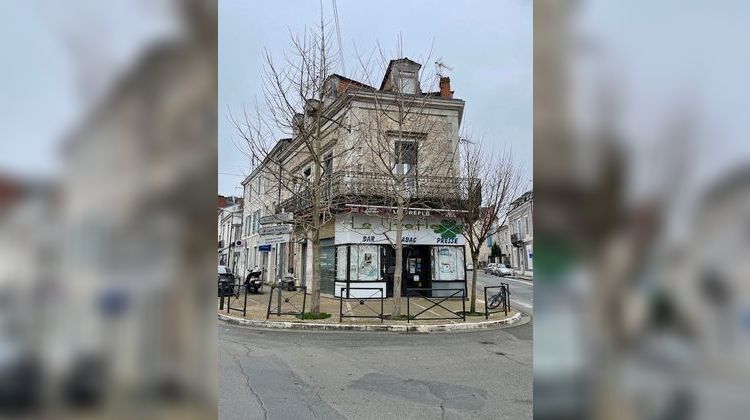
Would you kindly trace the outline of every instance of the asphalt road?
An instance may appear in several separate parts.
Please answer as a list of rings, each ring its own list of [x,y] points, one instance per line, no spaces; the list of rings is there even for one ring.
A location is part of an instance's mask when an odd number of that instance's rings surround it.
[[[477,295],[479,299],[484,300],[483,287],[488,286],[499,286],[501,282],[509,283],[511,295],[511,306],[521,311],[529,314],[533,314],[533,282],[519,278],[507,277],[502,277],[486,274],[481,269],[477,271]],[[468,286],[471,287],[471,271],[467,271]]]
[[[283,331],[259,330],[223,324],[219,324],[219,416],[223,419],[441,419],[522,419],[532,417],[532,323],[515,327],[464,332],[421,334],[379,333],[367,332]]]

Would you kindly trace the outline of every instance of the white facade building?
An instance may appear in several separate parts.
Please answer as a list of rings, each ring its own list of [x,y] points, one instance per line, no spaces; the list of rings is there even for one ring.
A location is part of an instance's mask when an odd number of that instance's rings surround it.
[[[242,245],[241,237],[242,221],[242,204],[238,202],[219,209],[218,218],[218,265],[222,265],[229,266],[233,273],[239,274],[240,253],[240,249]]]
[[[511,267],[516,275],[533,276],[533,191],[528,191],[511,203],[508,215],[508,224],[510,236],[510,241],[512,245],[511,252]]]

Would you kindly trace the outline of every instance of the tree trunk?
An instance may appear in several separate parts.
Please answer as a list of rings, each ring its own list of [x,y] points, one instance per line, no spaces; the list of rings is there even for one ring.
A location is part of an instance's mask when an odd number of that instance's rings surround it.
[[[315,315],[320,314],[320,237],[320,231],[319,226],[312,232],[311,238],[312,250],[312,265],[311,294],[311,312]]]
[[[311,312],[315,315],[320,314],[320,254],[321,206],[321,194],[322,176],[318,158],[320,154],[321,122],[320,111],[316,115],[316,135],[313,141],[313,159],[314,163],[313,178],[313,185],[310,189],[311,193],[312,227],[311,237],[312,247],[312,270],[311,293]]]
[[[393,281],[394,281],[393,290],[393,305],[391,313],[391,319],[398,319],[401,314],[401,296],[402,274],[403,248],[402,244],[403,228],[403,219],[404,211],[403,206],[399,206],[397,211],[396,239],[394,244],[395,252],[395,267]]]
[[[472,274],[471,288],[470,301],[470,312],[472,313],[476,312],[476,292],[477,288],[476,285],[478,265],[478,252],[476,253],[471,249],[471,255],[473,267]]]

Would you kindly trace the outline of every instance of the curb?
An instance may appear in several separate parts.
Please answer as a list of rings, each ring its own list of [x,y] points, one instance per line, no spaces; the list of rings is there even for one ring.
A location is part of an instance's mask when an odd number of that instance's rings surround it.
[[[218,319],[227,323],[246,326],[273,329],[323,330],[328,331],[338,330],[339,331],[379,331],[424,333],[454,331],[463,331],[490,328],[506,324],[511,325],[519,321],[522,317],[522,313],[518,312],[514,315],[504,319],[470,323],[452,324],[422,325],[408,325],[399,324],[395,325],[379,324],[336,324],[308,323],[289,321],[252,320],[230,316],[218,313]]]

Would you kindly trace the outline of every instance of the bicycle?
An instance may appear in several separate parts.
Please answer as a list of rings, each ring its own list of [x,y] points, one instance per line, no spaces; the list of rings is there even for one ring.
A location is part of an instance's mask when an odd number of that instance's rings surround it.
[[[508,296],[510,295],[510,292],[504,287],[499,290],[499,292],[489,298],[487,304],[487,309],[495,309],[499,307],[505,301],[506,297],[506,291]]]

